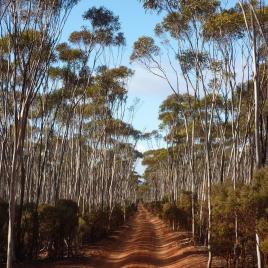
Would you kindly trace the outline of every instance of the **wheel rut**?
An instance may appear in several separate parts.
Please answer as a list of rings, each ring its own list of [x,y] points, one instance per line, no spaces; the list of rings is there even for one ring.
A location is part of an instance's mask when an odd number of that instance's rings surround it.
[[[118,231],[113,233],[109,238],[94,245],[83,248],[83,256],[72,260],[54,263],[50,265],[46,264],[44,267],[69,267],[76,268],[80,267],[91,268],[148,268],[154,267],[177,268],[205,268],[207,261],[207,255],[204,248],[192,246],[190,242],[190,234],[186,232],[176,232],[170,231],[163,221],[153,215],[140,204],[137,212],[129,222]],[[223,266],[214,264],[213,267],[218,268]]]

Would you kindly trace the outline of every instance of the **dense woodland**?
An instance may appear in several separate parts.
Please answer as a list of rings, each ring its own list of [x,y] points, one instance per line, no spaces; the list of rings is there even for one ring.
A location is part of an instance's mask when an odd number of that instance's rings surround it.
[[[223,1],[211,0],[141,0],[140,4],[148,11],[160,14],[163,19],[155,28],[155,36],[142,36],[133,45],[133,51],[130,59],[132,63],[141,65],[158,79],[165,79],[171,95],[159,107],[160,128],[150,133],[143,133],[132,126],[135,107],[128,107],[127,96],[128,81],[135,73],[127,66],[122,66],[121,61],[126,40],[121,30],[119,18],[105,7],[90,7],[82,14],[85,26],[70,34],[68,41],[60,43],[61,33],[68,16],[78,0],[2,0],[0,7],[0,261],[10,268],[15,262],[32,261],[45,254],[48,258],[57,259],[76,255],[83,244],[96,242],[121,225],[136,211],[138,202],[143,202],[147,208],[165,220],[174,230],[181,229],[191,232],[192,244],[207,246],[208,258],[208,267],[212,267],[213,256],[224,259],[227,267],[268,267],[268,172],[267,161],[268,139],[268,78],[267,74],[268,10],[265,1],[235,1],[227,4]],[[141,154],[136,148],[139,141],[160,138],[165,146]],[[146,169],[142,179],[135,171],[135,162],[141,158]]]

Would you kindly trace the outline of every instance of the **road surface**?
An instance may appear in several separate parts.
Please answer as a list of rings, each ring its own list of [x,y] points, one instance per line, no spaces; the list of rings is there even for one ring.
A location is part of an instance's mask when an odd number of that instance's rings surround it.
[[[204,249],[200,247],[195,247],[191,245],[190,234],[185,232],[173,232],[157,217],[153,215],[142,206],[139,206],[138,211],[129,222],[118,231],[112,234],[109,238],[104,240],[93,246],[83,247],[83,256],[75,259],[61,262],[39,265],[34,267],[58,268],[62,267],[77,268],[83,267],[88,268],[149,268],[154,267],[177,268],[205,268],[207,261],[207,255]],[[219,265],[215,265],[212,267],[224,267]]]

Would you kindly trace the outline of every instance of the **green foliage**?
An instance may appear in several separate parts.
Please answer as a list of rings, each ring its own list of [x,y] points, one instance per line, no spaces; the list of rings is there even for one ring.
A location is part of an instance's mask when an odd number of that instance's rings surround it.
[[[190,217],[191,212],[192,192],[188,191],[182,191],[177,202],[177,206],[183,210],[187,215],[188,213],[188,217]]]
[[[237,12],[234,8],[229,10],[223,10],[221,13],[213,15],[214,16],[209,17],[204,26],[204,34],[206,38],[212,38],[217,40],[232,38],[239,38],[243,37],[245,26],[244,19],[242,14]]]
[[[75,238],[78,228],[78,207],[76,203],[70,200],[59,200],[56,206],[45,205],[41,205],[38,209],[39,215],[39,230],[41,239],[43,246],[47,247],[49,257],[56,258],[61,258],[65,255],[66,249],[68,257],[72,253],[72,249]],[[67,241],[67,249],[65,247],[64,239]]]
[[[104,238],[108,235],[110,231],[114,230],[121,226],[124,222],[126,220],[137,210],[137,206],[134,204],[126,204],[125,208],[116,204],[111,213],[108,209],[100,210],[102,209],[97,209],[79,218],[79,235],[81,243],[89,243],[98,241]]]
[[[185,73],[187,73],[193,69],[195,70],[198,69],[202,69],[207,68],[209,59],[207,54],[203,52],[200,52],[192,50],[188,50],[184,51],[178,55],[178,59],[180,62],[182,70]]]
[[[203,20],[207,19],[207,17],[211,16],[216,11],[220,4],[220,1],[216,0],[183,0],[179,2],[181,2],[181,6],[180,8],[183,15],[190,20],[191,19],[198,19]]]
[[[170,226],[172,226],[173,229],[177,228],[179,225],[180,217],[182,216],[180,212],[180,211],[176,205],[177,204],[169,203],[164,203],[162,207],[162,218],[168,222]]]
[[[76,60],[82,60],[83,58],[83,54],[81,50],[77,49],[73,49],[66,43],[62,43],[58,45],[57,48],[59,59],[64,62],[72,62]]]
[[[90,38],[89,35],[84,32],[79,32],[83,34],[83,39],[88,43],[89,39],[92,43],[98,43],[107,46],[113,45],[120,46],[125,44],[125,40],[124,36],[122,32],[118,32],[121,28],[118,16],[116,16],[109,10],[104,7],[98,8],[94,7],[86,11],[83,18],[91,23],[92,28],[92,32]]]
[[[153,56],[158,56],[160,51],[158,46],[156,45],[154,40],[153,39],[153,38],[146,36],[142,36],[144,37],[141,37],[134,43],[133,50],[131,57],[130,56],[131,61],[147,59],[147,60],[151,60]]]
[[[69,240],[75,239],[74,238],[76,231],[77,233],[78,221],[78,207],[77,203],[71,200],[59,200],[56,205],[56,209],[57,209],[60,220],[60,227],[63,234],[63,237],[68,239]]]
[[[34,236],[38,234],[38,215],[36,209],[36,205],[33,203],[28,203],[23,206],[21,222],[21,241],[17,241],[19,247],[21,247],[17,250],[19,251],[17,255],[22,259],[32,259],[34,254],[33,249],[36,247],[35,242],[37,242],[37,240]]]
[[[110,222],[109,226],[111,230],[118,228],[118,226],[121,226],[124,222],[124,212],[121,206],[115,206],[110,216]]]
[[[189,230],[191,227],[191,192],[182,192],[179,199],[178,199],[176,203],[172,202],[167,201],[169,200],[158,201],[154,201],[146,204],[146,206],[150,211],[166,221],[174,230],[177,229]]]
[[[257,172],[251,185],[240,184],[236,183],[236,190],[234,190],[233,182],[228,180],[223,184],[214,184],[212,188],[212,211],[211,248],[214,256],[219,256],[225,259],[229,264],[233,262],[236,257],[239,257],[241,263],[253,266],[256,259],[256,232],[260,235],[261,249],[267,264],[268,256],[268,166]],[[162,201],[152,202],[146,205],[149,210],[163,218],[170,226],[176,229],[178,227],[186,230],[190,230],[192,219],[192,193],[187,191],[182,191],[179,196],[177,202]],[[195,207],[196,237],[203,245],[206,240],[208,224],[207,222],[208,214],[206,201],[197,200],[195,196]],[[202,218],[200,223],[200,211],[202,207]],[[236,220],[237,222],[237,241],[236,238]]]
[[[233,252],[233,248],[235,239],[235,217],[234,212],[236,208],[234,197],[234,191],[232,190],[232,186],[227,185],[226,187],[219,186],[219,188],[215,189],[213,195],[213,201],[212,199],[213,207],[212,220],[213,224],[212,229],[212,250],[215,255],[225,257],[227,260]]]
[[[91,32],[86,30],[81,30],[83,31],[76,31],[72,32],[69,38],[69,40],[72,44],[76,44],[78,45],[82,44],[89,45],[94,41],[94,37],[92,33]]]
[[[34,6],[32,7],[36,9],[41,9],[44,11],[53,10],[55,13],[60,11],[60,9],[68,9],[77,4],[79,0],[44,0],[40,2],[38,1],[32,1],[34,2],[30,4]],[[24,1],[20,1],[24,4],[28,2],[27,0],[22,0]]]
[[[162,202],[158,201],[153,201],[155,202],[152,202],[148,204],[147,205],[147,206],[152,213],[153,211],[153,213],[158,215],[161,216],[162,212]]]
[[[266,218],[262,217],[258,222],[258,226],[257,226],[259,233],[260,231],[261,237],[261,249],[263,253],[267,255],[268,253],[268,225],[267,216]]]
[[[174,8],[178,7],[178,1],[176,0],[168,0],[164,1],[160,0],[141,0],[139,1],[143,3],[143,7],[146,9],[152,10],[161,11],[167,7]]]
[[[189,31],[189,27],[188,22],[182,14],[176,12],[172,12],[165,17],[162,23],[156,25],[155,30],[156,35],[161,36],[164,32],[168,32],[174,38],[178,38],[183,34],[188,31]]]
[[[268,167],[265,167],[257,172],[255,176],[256,178],[256,183],[253,189],[252,190],[252,196],[251,201],[253,201],[253,208],[255,211],[256,216],[257,220],[257,224],[256,228],[259,234],[260,238],[261,245],[261,249],[264,255],[265,264],[268,265]]]
[[[127,218],[133,215],[137,210],[137,205],[133,203],[129,203],[127,204],[126,204],[124,208],[125,218]]]
[[[224,185],[215,186],[213,191],[212,230],[212,249],[215,255],[221,256],[227,259],[227,260],[234,259],[234,245],[236,241],[235,234],[235,222],[237,218],[238,246],[241,250],[243,252],[242,261],[249,264],[255,256],[255,251],[256,245],[255,238],[257,231],[261,238],[261,247],[264,254],[267,254],[268,223],[268,216],[267,212],[268,206],[268,185],[267,181],[268,177],[268,169],[265,168],[256,173],[253,185],[237,185],[236,190],[233,189],[232,183],[228,182]]]
[[[116,15],[115,17],[112,12],[104,7],[97,8],[95,7],[91,7],[83,16],[83,18],[90,21],[94,29],[95,28],[107,28],[111,30],[112,31],[116,31],[120,29],[120,26],[119,19]]]
[[[79,224],[78,219],[78,207],[76,203],[70,200],[59,200],[56,206],[45,204],[40,204],[37,209],[35,203],[29,203],[25,204],[22,209],[20,237],[17,237],[15,246],[17,255],[20,260],[31,259],[36,258],[40,249],[46,250],[50,258],[60,258],[72,255],[75,244]],[[8,204],[0,200],[0,256],[4,255],[6,250],[7,237],[8,211]],[[15,230],[16,235],[18,235],[17,224]]]
[[[43,204],[44,205],[40,205],[38,209],[40,225],[40,228],[39,228],[41,240],[47,242],[53,241],[53,239],[57,234],[57,232],[59,228],[59,221],[57,215],[57,210],[54,206]]]

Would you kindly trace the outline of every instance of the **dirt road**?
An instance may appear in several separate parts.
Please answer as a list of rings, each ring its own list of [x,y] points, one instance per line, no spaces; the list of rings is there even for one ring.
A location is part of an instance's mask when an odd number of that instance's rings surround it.
[[[182,268],[206,268],[207,255],[204,249],[191,246],[189,233],[181,232],[171,232],[162,221],[147,211],[144,207],[140,206],[136,215],[130,220],[128,224],[123,227],[107,239],[96,245],[84,248],[82,257],[66,262],[59,262],[56,264],[44,264],[37,267],[51,267],[55,268],[64,267],[81,268],[79,267],[94,268],[128,268],[132,267],[139,268],[157,267]]]

